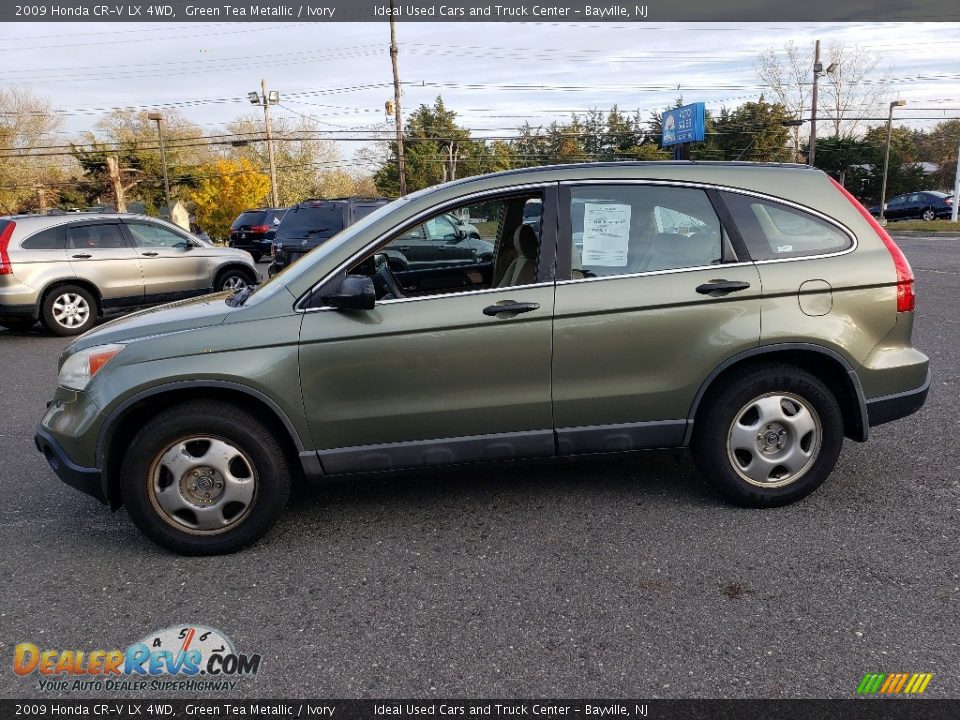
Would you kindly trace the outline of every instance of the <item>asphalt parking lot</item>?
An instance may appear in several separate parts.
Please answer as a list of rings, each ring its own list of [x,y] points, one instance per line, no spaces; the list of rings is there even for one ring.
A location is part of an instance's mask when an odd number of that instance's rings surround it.
[[[236,697],[851,697],[865,672],[932,672],[926,697],[960,697],[960,638],[956,631],[960,599],[960,427],[957,410],[960,391],[960,239],[919,238],[900,240],[917,274],[919,298],[914,343],[931,357],[934,376],[927,405],[917,416],[874,429],[871,443],[846,442],[837,469],[827,484],[805,502],[777,510],[753,511],[725,506],[702,484],[686,456],[480,470],[298,488],[277,527],[255,547],[229,557],[187,559],[164,552],[141,537],[122,509],[115,514],[58,481],[32,443],[33,431],[56,384],[56,358],[67,341],[36,329],[27,335],[0,330],[0,696],[39,697],[36,677],[15,677],[10,662],[17,642],[61,649],[122,648],[161,628],[194,622],[223,630],[242,652],[263,654],[262,670],[232,693]]]

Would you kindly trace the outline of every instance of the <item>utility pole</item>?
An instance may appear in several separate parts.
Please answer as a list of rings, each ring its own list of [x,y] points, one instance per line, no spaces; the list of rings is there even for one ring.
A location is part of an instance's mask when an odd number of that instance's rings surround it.
[[[164,179],[165,199],[168,214],[172,220],[172,205],[171,201],[167,162],[165,152],[165,146],[162,128],[162,113],[148,113],[147,118],[157,122],[160,152]]]
[[[813,70],[812,102],[811,117],[811,124],[808,157],[808,165],[812,167],[815,162],[817,127],[818,83],[819,77],[822,71],[822,64],[820,58],[820,52],[821,44],[819,38],[815,43],[815,54]]]
[[[398,50],[396,38],[396,23],[394,13],[394,0],[390,0],[390,35],[391,41],[390,48],[394,85],[394,107],[398,161],[399,187],[401,196],[406,195],[407,191],[405,172],[403,134],[402,118],[400,98],[401,88],[398,70]]]

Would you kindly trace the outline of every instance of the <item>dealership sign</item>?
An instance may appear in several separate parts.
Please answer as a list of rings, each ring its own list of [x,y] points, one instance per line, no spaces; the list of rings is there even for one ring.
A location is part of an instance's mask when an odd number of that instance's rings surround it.
[[[662,135],[661,146],[665,147],[687,143],[703,141],[705,133],[705,104],[700,102],[679,107],[665,112],[662,119]]]

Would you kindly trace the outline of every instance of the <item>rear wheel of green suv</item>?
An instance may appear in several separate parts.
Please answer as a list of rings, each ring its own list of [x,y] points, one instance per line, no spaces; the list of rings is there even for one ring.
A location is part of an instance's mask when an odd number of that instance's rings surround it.
[[[290,473],[284,452],[269,430],[244,410],[223,402],[202,400],[182,404],[161,413],[144,425],[131,444],[124,458],[121,471],[123,500],[133,521],[148,537],[167,549],[186,555],[213,555],[233,552],[253,543],[265,534],[287,502],[290,490]]]
[[[806,496],[822,484],[833,470],[842,445],[843,431],[842,415],[834,395],[820,379],[799,367],[779,364],[756,366],[725,378],[721,389],[705,398],[705,405],[696,418],[692,448],[695,460],[702,476],[731,502],[750,507],[769,507],[787,504]]]

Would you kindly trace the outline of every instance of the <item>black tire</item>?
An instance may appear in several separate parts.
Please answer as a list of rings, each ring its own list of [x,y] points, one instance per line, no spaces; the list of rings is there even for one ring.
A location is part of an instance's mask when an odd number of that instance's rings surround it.
[[[132,520],[143,533],[160,546],[182,555],[215,555],[231,553],[253,544],[268,531],[288,501],[291,483],[290,465],[276,437],[251,414],[233,405],[219,401],[195,400],[167,409],[146,423],[134,438],[124,457],[121,468],[122,498]],[[250,496],[245,502],[227,498],[231,488],[239,488]],[[179,479],[169,470],[168,462],[178,465]],[[229,475],[216,471],[217,464],[228,469]],[[209,464],[201,462],[211,449]],[[226,446],[234,455],[223,451]]]
[[[36,324],[35,320],[28,318],[0,318],[0,326],[19,332],[25,332],[31,329]]]
[[[220,273],[216,279],[215,286],[215,290],[219,292],[224,290],[239,291],[243,286],[255,284],[255,280],[249,271],[237,268],[228,268]]]
[[[819,378],[798,367],[786,364],[765,364],[745,369],[726,378],[717,391],[708,393],[696,417],[691,449],[700,474],[726,499],[741,506],[760,508],[786,505],[807,496],[824,482],[835,466],[843,442],[843,418],[835,396]]]
[[[72,285],[62,285],[49,291],[44,298],[41,310],[41,318],[45,326],[52,332],[61,336],[71,336],[78,335],[92,328],[96,321],[99,309],[95,298],[86,288]]]

